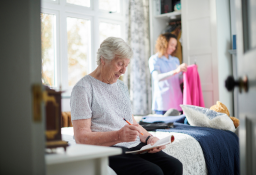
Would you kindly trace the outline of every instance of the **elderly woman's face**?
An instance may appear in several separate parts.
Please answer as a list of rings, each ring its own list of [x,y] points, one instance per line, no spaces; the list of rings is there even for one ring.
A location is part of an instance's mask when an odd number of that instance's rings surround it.
[[[107,60],[103,59],[102,65],[103,63],[102,70],[102,75],[104,82],[111,84],[116,82],[119,77],[126,72],[126,69],[129,63],[130,63],[130,59],[124,58],[119,58],[117,57],[111,60]]]
[[[177,40],[174,38],[170,38],[167,49],[166,53],[169,55],[171,55],[176,49],[177,44]]]

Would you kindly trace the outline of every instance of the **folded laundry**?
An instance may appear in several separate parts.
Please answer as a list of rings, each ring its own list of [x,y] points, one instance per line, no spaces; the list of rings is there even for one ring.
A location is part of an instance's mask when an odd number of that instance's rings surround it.
[[[186,116],[184,115],[180,115],[178,116],[166,116],[160,117],[148,116],[144,116],[139,122],[139,124],[150,123],[172,123],[176,122],[180,123],[184,123],[184,120]]]

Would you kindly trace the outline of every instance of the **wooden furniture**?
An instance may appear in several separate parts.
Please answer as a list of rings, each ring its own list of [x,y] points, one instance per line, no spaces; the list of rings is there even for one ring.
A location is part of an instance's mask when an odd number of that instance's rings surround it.
[[[61,91],[56,91],[46,86],[45,87],[45,91],[43,94],[43,98],[46,104],[45,103],[46,123],[45,127],[46,141],[46,148],[52,148],[63,147],[65,151],[68,144],[66,141],[62,141],[61,134]]]
[[[99,146],[76,144],[77,145],[72,145],[68,147],[66,152],[61,148],[56,148],[56,154],[49,154],[45,155],[47,175],[54,175],[58,174],[65,175],[79,175],[83,174],[90,175],[108,175],[108,156],[111,156],[121,154],[122,152],[121,148],[116,148]]]
[[[61,112],[61,127],[72,127],[73,125],[72,126],[71,116],[71,112],[69,111],[65,111],[67,112]]]

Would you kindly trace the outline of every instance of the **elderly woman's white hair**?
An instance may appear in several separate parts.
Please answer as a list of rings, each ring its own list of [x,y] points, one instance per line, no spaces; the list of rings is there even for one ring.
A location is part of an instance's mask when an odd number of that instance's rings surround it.
[[[117,57],[122,58],[131,59],[133,55],[133,52],[129,45],[122,39],[121,38],[113,37],[108,37],[108,38],[104,40],[101,44],[99,50],[98,48],[97,57],[97,65],[100,65],[100,60],[102,57],[108,60],[111,60],[117,56]]]

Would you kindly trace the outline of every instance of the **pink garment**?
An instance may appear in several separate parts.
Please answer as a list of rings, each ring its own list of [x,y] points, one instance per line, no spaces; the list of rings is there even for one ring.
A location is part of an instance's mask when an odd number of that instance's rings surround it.
[[[197,66],[195,65],[191,65],[187,67],[187,73],[186,71],[183,75],[184,84],[183,97],[183,104],[188,105],[194,105],[196,106],[205,107],[204,102],[203,96],[201,88],[200,78],[197,70]]]

